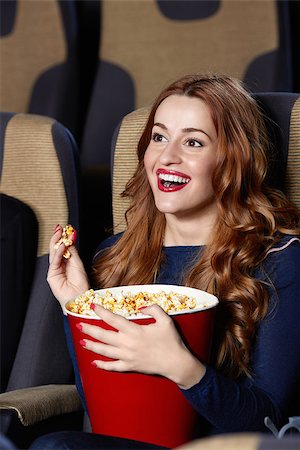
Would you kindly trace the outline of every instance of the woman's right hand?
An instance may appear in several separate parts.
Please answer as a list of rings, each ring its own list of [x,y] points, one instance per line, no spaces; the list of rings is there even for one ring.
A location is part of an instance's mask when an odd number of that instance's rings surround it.
[[[66,247],[62,242],[57,249],[54,248],[56,243],[58,242],[62,235],[62,227],[58,225],[50,241],[49,262],[49,266],[47,278],[48,283],[53,293],[63,308],[66,302],[74,298],[89,289],[89,281],[83,264],[74,245],[67,247],[71,255],[70,259],[65,259],[63,256]]]

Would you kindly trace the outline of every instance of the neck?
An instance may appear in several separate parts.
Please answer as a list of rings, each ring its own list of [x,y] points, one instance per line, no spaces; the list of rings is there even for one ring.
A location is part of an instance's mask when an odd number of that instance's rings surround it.
[[[164,241],[164,246],[196,246],[209,244],[211,239],[216,217],[215,214],[207,214],[202,218],[197,217],[191,218],[177,217],[171,214],[166,214],[166,225]]]

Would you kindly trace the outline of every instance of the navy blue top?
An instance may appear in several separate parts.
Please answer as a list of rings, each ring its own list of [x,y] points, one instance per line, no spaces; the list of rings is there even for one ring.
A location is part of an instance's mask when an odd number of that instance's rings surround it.
[[[258,327],[253,350],[252,379],[242,375],[238,380],[233,380],[208,365],[205,375],[198,383],[188,390],[182,390],[182,393],[198,412],[206,423],[208,434],[249,431],[265,431],[264,418],[268,415],[278,428],[287,422],[289,416],[300,414],[299,398],[300,362],[300,240],[286,235],[268,254],[263,265],[263,270],[258,270],[254,277],[271,282],[273,287],[269,287],[270,297],[269,313]],[[202,250],[201,246],[177,246],[163,248],[165,259],[155,283],[168,284],[181,284],[183,273]],[[64,320],[68,343],[73,361],[78,388],[84,403],[84,399],[68,322]],[[109,238],[102,243],[98,251],[111,246],[120,236],[116,235]]]

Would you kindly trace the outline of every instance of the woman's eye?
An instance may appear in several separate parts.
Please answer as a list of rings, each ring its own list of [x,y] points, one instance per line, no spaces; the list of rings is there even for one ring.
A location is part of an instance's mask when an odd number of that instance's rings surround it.
[[[186,142],[188,146],[193,147],[201,147],[204,145],[201,142],[195,139],[189,138]]]
[[[166,141],[166,138],[162,135],[158,133],[154,133],[152,136],[152,140],[156,142],[162,142]]]

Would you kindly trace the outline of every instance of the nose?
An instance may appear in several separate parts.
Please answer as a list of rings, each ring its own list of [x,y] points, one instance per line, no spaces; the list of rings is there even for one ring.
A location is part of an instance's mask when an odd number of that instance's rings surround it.
[[[179,164],[181,161],[181,157],[180,150],[178,146],[175,142],[168,142],[164,148],[160,155],[160,160],[161,164],[166,165],[166,166],[172,164]]]

